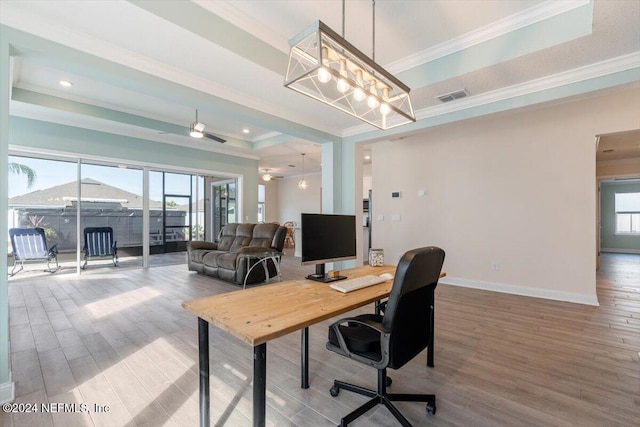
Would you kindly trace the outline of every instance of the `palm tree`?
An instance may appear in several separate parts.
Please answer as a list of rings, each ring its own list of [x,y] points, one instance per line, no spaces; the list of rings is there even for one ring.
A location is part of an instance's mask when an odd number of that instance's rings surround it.
[[[13,162],[9,162],[8,167],[8,171],[15,174],[21,174],[26,176],[27,180],[27,188],[31,188],[35,182],[37,175],[35,171],[31,168],[25,165],[18,163]]]

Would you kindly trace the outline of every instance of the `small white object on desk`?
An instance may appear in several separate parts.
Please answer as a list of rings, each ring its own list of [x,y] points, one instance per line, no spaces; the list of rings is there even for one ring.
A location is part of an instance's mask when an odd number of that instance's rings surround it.
[[[389,273],[384,273],[379,276],[379,277],[385,280],[393,280],[394,277],[393,274]]]

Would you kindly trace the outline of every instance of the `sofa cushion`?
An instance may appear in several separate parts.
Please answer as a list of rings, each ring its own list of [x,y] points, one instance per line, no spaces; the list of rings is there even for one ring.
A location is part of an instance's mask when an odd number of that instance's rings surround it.
[[[239,224],[226,224],[221,230],[219,237],[218,245],[218,249],[222,251],[229,251],[236,237],[236,230]]]
[[[236,236],[232,244],[229,249],[229,252],[235,252],[239,249],[243,247],[248,246],[251,241],[255,224],[238,224],[236,231]]]
[[[209,251],[208,253],[203,256],[202,261],[206,266],[214,267],[218,267],[218,258],[219,256],[227,254],[227,252],[223,251]]]
[[[278,227],[278,224],[269,223],[264,224],[258,224],[254,227],[253,234],[248,246],[255,247],[259,247],[270,248],[272,245],[274,235]]]
[[[199,263],[203,263],[203,257],[212,251],[210,250],[202,249],[198,249],[196,250],[192,250],[190,256],[191,261]]]
[[[217,256],[216,261],[218,267],[230,270],[236,270],[236,260],[239,254],[233,253],[222,253]]]

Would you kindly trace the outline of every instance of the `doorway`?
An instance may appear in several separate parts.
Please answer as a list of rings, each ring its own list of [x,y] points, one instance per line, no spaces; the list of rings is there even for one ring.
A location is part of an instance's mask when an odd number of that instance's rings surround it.
[[[211,213],[210,224],[211,222],[212,237],[215,239],[224,225],[237,222],[237,181],[235,179],[217,182],[211,184]]]
[[[640,151],[638,145],[640,138],[640,129],[636,130],[597,135],[596,166],[597,203],[596,210],[597,223],[596,232],[596,249],[597,257],[596,268],[600,268],[602,256],[609,253],[640,254],[640,234],[637,229],[640,218],[640,212],[625,212],[629,209],[622,209],[622,195],[633,193],[638,194],[640,190]]]

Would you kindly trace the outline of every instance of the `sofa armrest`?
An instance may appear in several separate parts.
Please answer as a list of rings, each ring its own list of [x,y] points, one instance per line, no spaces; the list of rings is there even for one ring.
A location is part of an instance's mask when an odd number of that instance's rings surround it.
[[[212,250],[217,250],[219,246],[215,243],[203,241],[191,241],[187,243],[187,248],[189,252],[193,250],[201,249]]]
[[[252,254],[273,253],[279,253],[279,251],[273,248],[264,247],[258,246],[247,246],[239,249],[236,253],[240,255],[243,254]]]

